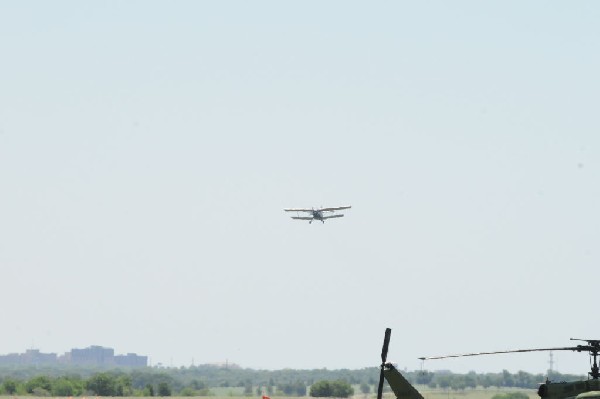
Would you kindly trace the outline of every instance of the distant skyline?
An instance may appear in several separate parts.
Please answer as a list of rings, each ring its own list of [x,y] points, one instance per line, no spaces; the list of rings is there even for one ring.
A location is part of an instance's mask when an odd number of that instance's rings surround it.
[[[63,356],[56,352],[45,353],[38,348],[27,348],[24,352],[4,353],[0,353],[0,364],[10,364],[10,362],[7,358],[14,355],[25,356],[37,355],[44,357],[48,357],[48,355],[54,355],[54,361],[61,362],[61,359],[75,351],[83,351],[97,348],[104,350],[109,350],[114,353],[114,348],[109,346],[95,345],[90,345],[85,348],[72,348],[68,351],[64,351]],[[150,356],[140,355],[147,360],[147,367],[153,367],[157,366],[166,367],[188,367],[210,365],[229,366],[237,368],[241,368],[242,366],[234,362],[230,362],[227,358],[223,361],[204,363],[196,363],[193,358],[189,365],[184,364],[177,366],[160,362],[152,364]],[[554,359],[554,352],[550,351],[548,353],[549,360],[548,363],[548,370],[556,371],[555,367],[556,363]],[[437,369],[429,369],[437,372],[452,371],[449,369],[439,368]],[[127,356],[140,356],[137,354],[125,351]],[[122,354],[117,356],[123,357],[125,355]],[[32,363],[37,363],[34,361],[29,361]],[[435,362],[430,365],[436,364]]]
[[[143,367],[148,366],[148,357],[129,352],[123,355],[115,354],[114,348],[92,345],[85,348],[73,348],[61,355],[54,352],[49,353],[43,352],[37,349],[28,349],[24,352],[16,353],[0,354],[0,364],[5,365],[36,365],[40,364],[52,366],[53,365],[74,365],[111,366]]]
[[[33,344],[45,352],[58,352],[94,342],[149,355],[153,363],[183,365],[229,361],[254,369],[361,368],[379,365],[384,329],[393,328],[389,358],[402,368],[421,369],[418,357],[457,353],[571,345],[570,337],[600,339],[599,321],[594,317],[595,281],[600,263],[600,140],[598,114],[600,107],[600,2],[527,1],[327,2],[253,2],[24,0],[0,2],[0,268],[2,274],[3,332],[0,353],[16,352]],[[547,352],[425,362],[428,369],[543,372],[549,367]],[[352,205],[345,217],[328,223],[296,223],[282,209],[331,205]],[[587,373],[589,359],[582,353],[555,352],[555,368],[562,373]]]
[[[33,351],[46,352],[43,350],[39,348],[33,346],[31,347],[22,349],[19,351],[13,353],[24,353],[28,351]],[[91,344],[92,345],[87,345],[86,348],[95,347],[102,347],[104,348],[115,349],[110,346]],[[80,348],[69,348],[71,349],[54,352],[47,352],[48,353],[54,353],[59,354],[57,353],[63,352],[65,353],[70,351],[74,349],[82,349]],[[0,355],[4,355],[9,353],[0,353]],[[132,353],[126,351],[123,353]]]

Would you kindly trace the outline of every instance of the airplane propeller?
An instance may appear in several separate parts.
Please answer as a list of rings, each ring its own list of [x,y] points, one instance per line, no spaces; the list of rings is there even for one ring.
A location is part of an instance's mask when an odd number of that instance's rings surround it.
[[[391,328],[386,328],[382,350],[381,357],[382,361],[378,389],[377,399],[382,399],[384,380],[384,368],[386,363],[389,344],[390,340],[391,332]]]

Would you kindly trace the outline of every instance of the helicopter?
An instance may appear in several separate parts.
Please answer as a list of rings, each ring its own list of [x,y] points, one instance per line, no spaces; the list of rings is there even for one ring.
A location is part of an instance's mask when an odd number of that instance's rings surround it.
[[[600,369],[597,362],[597,358],[600,352],[600,340],[571,339],[573,341],[582,341],[588,344],[569,347],[549,348],[525,349],[489,352],[483,352],[418,358],[423,361],[429,360],[471,356],[512,353],[543,351],[565,351],[588,352],[593,359],[591,370],[588,374],[591,378],[585,381],[563,382],[552,382],[548,380],[540,385],[537,392],[541,399],[600,399]],[[382,361],[377,395],[377,399],[382,399],[384,380],[388,382],[397,399],[424,399],[421,393],[390,363],[386,362],[391,333],[391,328],[386,328],[381,356]]]

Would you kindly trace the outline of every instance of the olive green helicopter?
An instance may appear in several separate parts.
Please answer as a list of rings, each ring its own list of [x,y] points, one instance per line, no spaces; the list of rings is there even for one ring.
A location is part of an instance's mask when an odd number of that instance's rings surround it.
[[[532,352],[541,351],[565,351],[588,352],[593,359],[589,379],[584,381],[562,382],[552,382],[548,380],[540,385],[537,392],[541,399],[600,399],[600,370],[598,366],[597,359],[600,349],[600,340],[587,340],[570,338],[571,340],[587,342],[587,345],[579,345],[571,347],[545,348],[512,350],[502,351],[472,353],[430,357],[421,357],[420,360],[427,360],[508,353]],[[424,399],[415,387],[411,385],[401,373],[390,363],[386,362],[391,333],[391,328],[386,328],[381,356],[382,360],[377,399],[382,399],[384,379],[388,382],[397,399]]]

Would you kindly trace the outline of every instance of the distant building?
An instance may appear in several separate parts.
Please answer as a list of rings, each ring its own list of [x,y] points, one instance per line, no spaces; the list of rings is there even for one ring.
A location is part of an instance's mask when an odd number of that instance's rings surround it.
[[[82,366],[80,365],[107,367],[119,366],[128,367],[146,367],[148,363],[148,356],[140,356],[134,353],[129,353],[126,355],[114,355],[114,349],[100,346],[91,346],[83,349],[73,349],[62,356],[52,353],[42,353],[36,349],[31,349],[21,354],[14,353],[5,355],[0,355],[0,365],[50,365],[57,364]]]
[[[41,364],[45,365],[50,364],[57,364],[57,353],[42,353],[36,349],[28,349],[25,353],[20,355],[22,359],[24,364]]]
[[[84,349],[72,349],[70,353],[69,363],[75,365],[90,365],[109,366],[114,365],[114,349],[110,348],[106,348],[99,346],[91,346]]]
[[[4,355],[0,355],[0,364],[7,365],[49,365],[57,363],[57,354],[53,353],[45,354],[36,349],[28,349],[25,353],[19,354],[16,353]]]
[[[134,367],[146,367],[148,363],[148,356],[140,356],[134,353],[129,353],[126,355],[116,355],[114,358],[115,365],[119,366]]]
[[[21,364],[22,360],[21,355],[16,353],[11,353],[13,354],[1,355],[0,356],[0,364],[6,365],[7,364]]]

